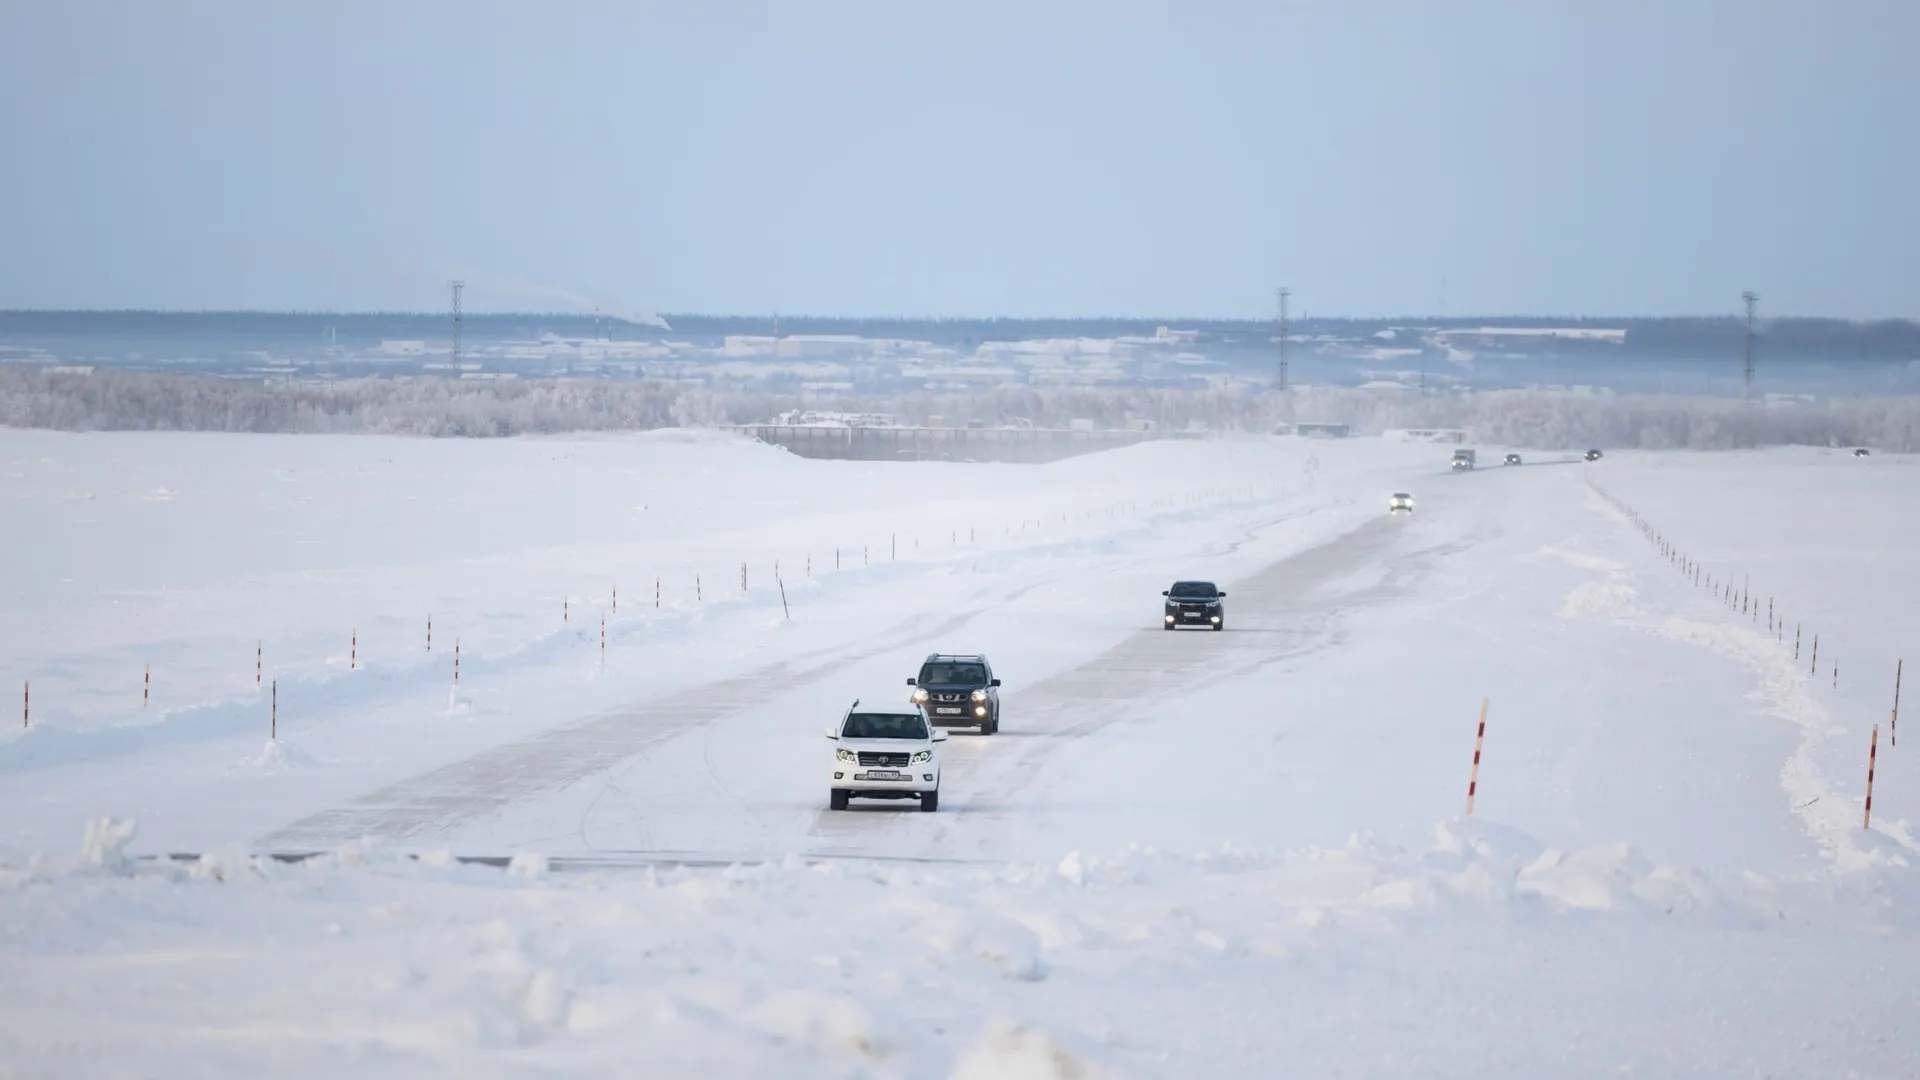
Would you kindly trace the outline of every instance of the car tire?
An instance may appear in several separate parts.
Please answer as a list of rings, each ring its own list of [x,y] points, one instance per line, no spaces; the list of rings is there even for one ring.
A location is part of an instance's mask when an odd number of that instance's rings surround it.
[[[830,794],[830,809],[837,811],[848,810],[850,793],[847,789],[831,789]]]
[[[997,712],[993,712],[980,726],[980,734],[985,735],[991,735],[997,733],[999,725]]]
[[[1164,624],[1164,629],[1170,632],[1175,630],[1176,628],[1175,624],[1171,623]]]
[[[1224,631],[1225,627],[1223,622],[1214,624],[1213,629],[1215,631]]]
[[[920,811],[925,812],[935,812],[938,808],[938,789],[920,794]]]

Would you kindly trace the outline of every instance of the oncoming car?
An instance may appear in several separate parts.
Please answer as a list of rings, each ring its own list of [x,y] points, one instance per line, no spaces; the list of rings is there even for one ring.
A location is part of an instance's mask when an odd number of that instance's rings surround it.
[[[826,732],[826,737],[835,743],[831,772],[830,809],[847,810],[850,797],[886,799],[917,799],[923,813],[937,811],[940,782],[940,744],[948,739],[946,731],[930,727],[919,709],[911,705],[863,707],[857,699],[838,724]]]
[[[1507,453],[1504,458],[1503,464],[1509,466],[1517,466],[1522,464],[1522,459],[1520,455],[1516,453]]]
[[[1414,509],[1414,499],[1409,493],[1395,493],[1390,497],[1389,508],[1390,515],[1398,513],[1412,513]]]
[[[1867,448],[1855,448],[1852,452],[1852,456],[1856,458],[1863,458],[1869,456],[1870,452]]]
[[[1585,460],[1590,462],[1600,460],[1603,455],[1601,450],[1594,448],[1586,451],[1584,457]]]
[[[1179,581],[1161,595],[1165,596],[1164,628],[1170,631],[1182,626],[1196,626],[1220,631],[1224,629],[1224,607],[1222,601],[1226,594],[1217,588],[1214,583],[1205,581]]]
[[[1000,729],[1000,681],[984,654],[935,654],[927,656],[917,677],[907,679],[907,685],[914,687],[909,700],[923,707],[931,723],[946,726],[976,726],[982,735],[992,735]]]

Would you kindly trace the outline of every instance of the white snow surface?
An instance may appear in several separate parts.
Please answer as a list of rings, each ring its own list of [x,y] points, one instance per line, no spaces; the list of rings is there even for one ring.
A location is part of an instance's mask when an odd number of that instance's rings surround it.
[[[0,432],[1,678],[31,685],[31,725],[0,737],[0,1075],[1315,1076],[1914,1075],[1920,1067],[1913,770],[1890,736],[1894,666],[1920,638],[1920,581],[1906,537],[1920,485],[1915,459],[1804,449],[1731,454],[1623,453],[1590,465],[1519,447],[1530,464],[1452,475],[1431,445],[1251,439],[1156,443],[1042,466],[823,462],[708,433],[491,441]],[[1005,682],[1002,733],[947,742],[940,813],[893,802],[826,810],[827,728],[856,691],[898,685],[932,651],[987,651]],[[1200,576],[1228,589],[1226,633],[1159,631],[1159,589]],[[1776,608],[1738,611],[1665,558],[1639,522]],[[1461,815],[1482,698],[1490,700],[1473,816]],[[1869,732],[1880,724],[1872,829],[1861,829]],[[1416,515],[1387,517],[1394,490],[1416,494]]]

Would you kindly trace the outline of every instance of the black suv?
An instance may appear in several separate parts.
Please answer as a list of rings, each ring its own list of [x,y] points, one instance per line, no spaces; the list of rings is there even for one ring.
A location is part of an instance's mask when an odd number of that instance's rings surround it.
[[[1201,581],[1179,581],[1162,594],[1165,599],[1164,628],[1170,631],[1182,626],[1197,626],[1217,631],[1224,630],[1224,593],[1211,582]]]
[[[977,654],[936,654],[928,654],[917,678],[907,678],[907,684],[916,688],[911,699],[921,706],[932,724],[942,726],[977,726],[981,735],[991,735],[998,731],[1000,719],[999,678],[995,677],[986,656]]]

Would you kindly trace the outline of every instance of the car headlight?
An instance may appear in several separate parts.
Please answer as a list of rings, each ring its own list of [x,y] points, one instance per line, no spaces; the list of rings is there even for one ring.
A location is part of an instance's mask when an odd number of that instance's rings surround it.
[[[975,702],[983,702],[987,700],[987,692],[983,689],[977,689],[971,692],[971,700]]]
[[[911,701],[914,703],[923,703],[927,701],[929,697],[928,691],[922,688],[916,688],[911,695]]]
[[[857,756],[855,752],[847,749],[837,749],[836,754],[837,761],[857,764]]]
[[[930,762],[934,753],[930,750],[923,750],[914,754],[911,760],[911,764],[920,764]]]

